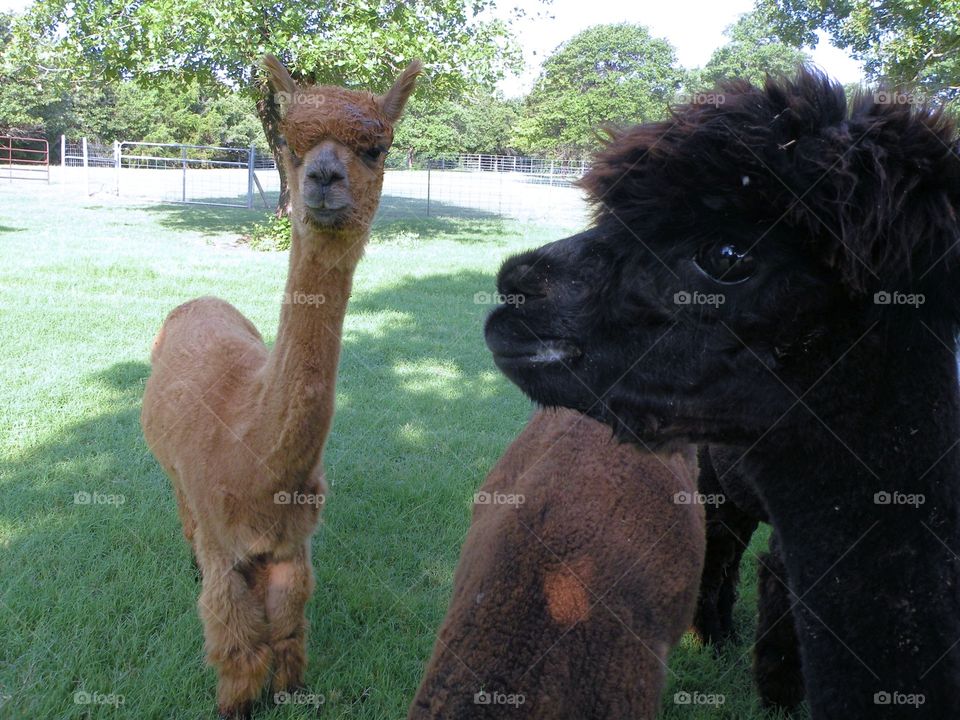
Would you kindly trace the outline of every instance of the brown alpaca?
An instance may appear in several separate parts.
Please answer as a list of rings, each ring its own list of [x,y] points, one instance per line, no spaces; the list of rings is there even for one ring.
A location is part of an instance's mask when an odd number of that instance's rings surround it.
[[[692,446],[656,456],[614,439],[608,427],[570,410],[539,410],[489,474],[476,507],[455,575],[453,596],[424,677],[408,716],[412,720],[516,717],[543,720],[616,720],[655,717],[665,677],[667,657],[693,618],[704,550],[704,517],[700,505],[682,502],[696,492],[696,457]]]
[[[384,96],[324,86],[298,87],[278,60],[267,55],[265,66],[286,113],[280,129],[287,144],[283,154],[291,192],[292,238],[288,276],[275,347],[269,352],[256,328],[228,302],[207,296],[172,310],[155,340],[141,420],[147,443],[172,481],[183,530],[201,570],[203,586],[198,605],[204,629],[207,660],[218,670],[218,708],[222,717],[247,716],[273,669],[272,686],[276,693],[301,686],[306,662],[304,607],[313,589],[310,543],[325,491],[321,455],[331,422],[342,325],[352,282],[381,193],[384,154],[393,140],[393,127],[413,89],[421,64],[413,62]]]

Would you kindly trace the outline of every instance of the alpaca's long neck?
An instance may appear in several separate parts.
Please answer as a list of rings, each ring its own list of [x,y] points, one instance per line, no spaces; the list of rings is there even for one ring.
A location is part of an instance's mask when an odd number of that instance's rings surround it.
[[[264,451],[264,460],[275,480],[284,485],[300,483],[318,462],[330,428],[334,407],[335,387],[340,354],[343,322],[351,290],[355,263],[343,261],[343,254],[335,251],[337,245],[347,242],[353,244],[362,243],[364,238],[337,238],[335,243],[317,242],[300,237],[295,228],[290,251],[289,271],[284,294],[276,342],[262,371],[258,401],[261,409],[260,426],[270,441]]]
[[[757,478],[763,500],[780,535],[795,608],[809,702],[814,718],[847,718],[954,717],[960,704],[960,558],[960,412],[953,340],[946,331],[939,338],[919,323],[906,334],[893,333],[861,344],[828,373],[778,427],[765,436],[749,456],[745,467]]]

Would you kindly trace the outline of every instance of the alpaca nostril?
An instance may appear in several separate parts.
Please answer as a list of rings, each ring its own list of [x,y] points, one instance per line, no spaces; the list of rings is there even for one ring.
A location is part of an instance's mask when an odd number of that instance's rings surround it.
[[[312,168],[307,174],[307,178],[314,182],[322,187],[328,187],[345,179],[345,174],[339,168],[326,166]]]

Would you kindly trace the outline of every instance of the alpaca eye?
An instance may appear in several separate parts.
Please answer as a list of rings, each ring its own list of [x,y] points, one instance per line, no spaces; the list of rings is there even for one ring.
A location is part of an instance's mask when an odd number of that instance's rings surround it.
[[[745,281],[753,275],[756,264],[753,256],[736,245],[728,242],[716,242],[701,246],[694,258],[694,262],[702,272],[715,281],[727,284],[735,284]]]
[[[364,152],[364,156],[368,161],[375,162],[383,156],[385,152],[384,148],[380,147],[374,147],[369,149]]]

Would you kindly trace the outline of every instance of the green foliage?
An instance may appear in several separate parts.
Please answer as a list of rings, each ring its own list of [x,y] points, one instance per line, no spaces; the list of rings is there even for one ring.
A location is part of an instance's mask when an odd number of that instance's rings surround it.
[[[762,84],[767,74],[791,74],[799,64],[810,59],[807,54],[777,38],[766,17],[759,13],[746,13],[724,32],[729,41],[715,51],[699,75],[697,84],[713,85],[723,78],[743,78],[755,84]]]
[[[557,49],[545,62],[540,76],[526,101],[523,116],[518,125],[515,138],[518,148],[525,153],[558,152],[565,155],[579,155],[596,146],[595,130],[602,123],[632,123],[662,118],[682,82],[684,74],[677,61],[674,49],[666,40],[652,37],[646,27],[624,23],[596,26],[583,31]]]
[[[919,2],[915,0],[757,0],[757,10],[765,15],[783,40],[796,46],[817,46],[816,30],[826,30],[835,46],[849,49],[855,57],[862,61],[868,77],[875,80],[885,79],[900,84],[916,84],[949,98],[960,94],[960,0],[936,0],[932,2]]]
[[[285,251],[290,248],[292,227],[288,216],[278,217],[271,216],[267,221],[255,224],[243,239],[254,249],[264,251]]]
[[[519,102],[475,94],[456,101],[449,100],[433,103],[418,100],[412,101],[396,134],[393,164],[414,163],[418,156],[422,158],[451,153],[473,153],[508,154],[512,151],[511,138],[519,116]]]

